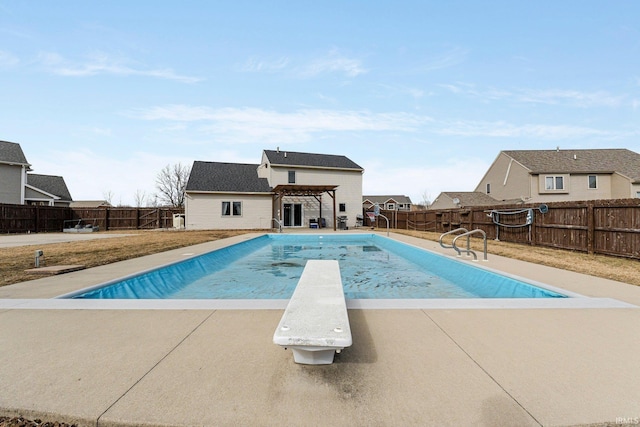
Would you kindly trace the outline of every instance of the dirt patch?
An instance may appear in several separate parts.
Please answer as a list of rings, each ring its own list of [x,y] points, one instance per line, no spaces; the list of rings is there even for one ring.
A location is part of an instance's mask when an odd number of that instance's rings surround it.
[[[20,417],[4,417],[0,416],[0,427],[76,427],[76,424],[69,424],[57,422],[42,421],[38,419],[31,420]]]
[[[128,232],[129,236],[82,241],[48,244],[36,247],[44,251],[43,266],[68,265],[82,265],[89,268],[170,250],[249,233],[245,230],[193,231],[140,231]],[[34,267],[34,246],[20,246],[22,247],[0,248],[0,287],[11,284],[34,279],[33,275],[24,271]],[[123,232],[113,232],[118,234]]]
[[[487,253],[566,270],[640,286],[640,262],[636,260],[602,255],[591,255],[584,253],[545,247],[531,246],[491,240],[487,240]],[[440,233],[397,230],[393,231],[398,233],[435,241],[439,241]],[[472,249],[481,252],[483,248],[481,239],[472,238]],[[451,235],[447,243],[451,243]]]

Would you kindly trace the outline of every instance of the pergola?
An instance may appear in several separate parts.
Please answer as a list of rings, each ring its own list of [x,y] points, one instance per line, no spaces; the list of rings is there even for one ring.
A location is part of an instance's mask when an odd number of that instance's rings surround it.
[[[325,192],[333,199],[333,227],[335,232],[337,219],[336,216],[336,211],[335,192],[338,185],[300,185],[290,184],[288,185],[279,185],[272,189],[273,197],[273,202],[274,214],[276,206],[278,207],[278,221],[282,221],[281,217],[283,209],[283,200],[285,196],[309,197],[313,197],[319,202],[320,208],[319,216],[322,218],[322,196]]]

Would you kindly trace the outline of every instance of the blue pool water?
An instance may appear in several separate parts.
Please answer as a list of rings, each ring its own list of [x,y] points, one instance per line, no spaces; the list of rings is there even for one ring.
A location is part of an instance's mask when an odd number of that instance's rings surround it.
[[[291,297],[308,259],[334,259],[339,261],[345,296],[350,299],[476,298],[562,298],[566,296],[471,265],[373,234],[313,235],[287,235],[277,234],[263,236],[93,289],[71,297],[75,298],[108,299],[287,299]]]

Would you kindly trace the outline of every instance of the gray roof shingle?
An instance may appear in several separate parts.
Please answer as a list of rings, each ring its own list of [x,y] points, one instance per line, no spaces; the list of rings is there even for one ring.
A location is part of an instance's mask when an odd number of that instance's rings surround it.
[[[38,174],[27,174],[27,184],[48,193],[59,197],[65,201],[72,201],[72,198],[64,180],[61,176],[44,175]]]
[[[481,192],[442,192],[441,194],[445,195],[453,200],[454,199],[459,199],[461,206],[485,206],[494,205],[501,202],[486,194]]]
[[[257,174],[258,164],[245,164],[196,161],[194,161],[185,191],[239,192],[242,193],[270,193],[271,189],[266,178],[259,178]]]
[[[270,150],[263,150],[272,166],[273,165],[298,166],[346,169],[363,170],[363,168],[345,156],[339,155],[334,155],[307,153],[294,152],[279,150],[280,151]]]
[[[505,150],[504,153],[519,162],[533,173],[612,173],[616,172],[628,177],[635,182],[640,182],[640,154],[627,149],[578,149],[574,150]]]
[[[29,165],[29,164],[22,150],[20,145],[16,143],[5,141],[0,141],[0,163],[7,163],[25,165]]]
[[[408,196],[402,195],[363,195],[362,199],[364,203],[364,201],[368,200],[371,202],[380,204],[385,203],[390,200],[393,200],[398,203],[413,204],[411,200]]]

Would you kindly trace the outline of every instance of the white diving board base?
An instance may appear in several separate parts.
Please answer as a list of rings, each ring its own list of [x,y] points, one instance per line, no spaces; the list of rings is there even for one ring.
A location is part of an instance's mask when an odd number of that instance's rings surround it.
[[[332,260],[308,260],[301,277],[273,336],[273,343],[292,350],[295,362],[301,364],[332,364],[335,354],[352,345],[352,338],[338,261]]]

